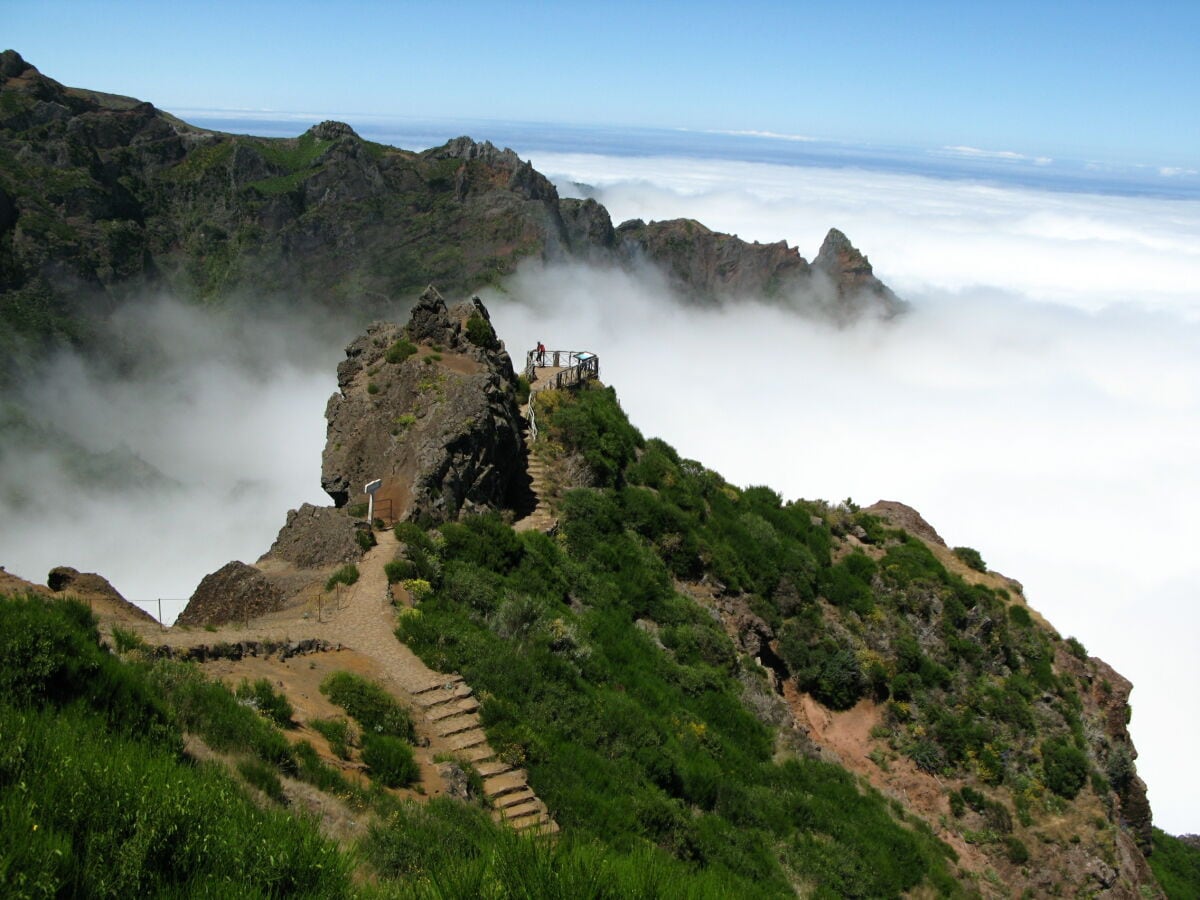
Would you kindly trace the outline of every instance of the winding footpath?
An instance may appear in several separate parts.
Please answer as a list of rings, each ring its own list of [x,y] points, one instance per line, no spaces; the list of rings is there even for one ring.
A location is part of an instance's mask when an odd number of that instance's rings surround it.
[[[478,716],[479,703],[461,675],[434,672],[394,635],[396,620],[384,566],[395,558],[399,544],[392,530],[376,533],[378,543],[357,563],[360,575],[356,583],[342,592],[336,604],[325,607],[319,623],[297,606],[240,625],[193,631],[173,629],[163,635],[147,630],[146,639],[179,648],[225,641],[260,641],[293,642],[314,638],[352,650],[375,661],[394,690],[407,700],[419,730],[435,737],[449,752],[472,763],[483,777],[484,791],[496,819],[518,830],[551,835],[559,830],[544,804],[528,784],[527,773],[499,759],[488,742]],[[443,775],[450,764],[441,765]]]

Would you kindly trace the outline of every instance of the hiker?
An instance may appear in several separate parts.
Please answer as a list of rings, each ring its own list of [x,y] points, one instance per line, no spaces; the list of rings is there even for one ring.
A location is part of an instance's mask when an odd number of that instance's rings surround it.
[[[543,343],[539,341],[537,345],[537,365],[544,366],[545,364],[545,355],[546,349]]]

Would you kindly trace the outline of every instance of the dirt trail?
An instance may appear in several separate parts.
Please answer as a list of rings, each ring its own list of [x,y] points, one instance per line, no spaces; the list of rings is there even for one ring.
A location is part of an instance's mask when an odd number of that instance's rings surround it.
[[[255,657],[211,663],[213,674],[223,677],[270,677],[291,689],[300,702],[294,704],[302,715],[308,705],[323,716],[332,713],[316,696],[317,673],[330,667],[319,657],[336,657],[340,667],[358,671],[380,681],[411,709],[418,735],[426,795],[445,792],[446,762],[436,767],[439,783],[429,783],[437,758],[453,755],[471,761],[484,778],[484,789],[496,819],[519,829],[534,829],[542,834],[559,831],[544,804],[527,784],[527,774],[499,759],[489,745],[477,714],[479,705],[461,675],[438,673],[428,667],[393,634],[396,622],[385,567],[396,555],[399,543],[391,530],[377,533],[377,544],[359,561],[359,579],[334,599],[321,603],[317,616],[310,601],[294,602],[279,611],[245,623],[210,629],[158,631],[157,626],[142,628],[146,642],[182,648],[226,642],[271,641],[288,643],[315,638],[340,647],[333,651],[282,661]],[[412,604],[408,594],[398,589],[402,603]],[[309,670],[315,674],[301,679],[295,670]]]

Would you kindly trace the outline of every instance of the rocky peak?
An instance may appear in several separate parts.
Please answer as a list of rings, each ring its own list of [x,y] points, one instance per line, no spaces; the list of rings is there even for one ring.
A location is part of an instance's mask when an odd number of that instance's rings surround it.
[[[850,306],[853,312],[866,305],[880,305],[887,315],[894,315],[904,309],[904,303],[874,275],[870,262],[850,241],[844,233],[835,228],[830,228],[813,263],[813,267],[830,278],[841,302]]]
[[[500,165],[510,168],[516,168],[522,165],[522,161],[514,151],[508,148],[499,149],[489,141],[478,142],[467,136],[460,136],[449,141],[443,146],[427,150],[423,155],[433,159],[460,159],[466,161],[480,161],[494,165]]]
[[[326,120],[310,128],[307,133],[319,140],[335,140],[346,137],[360,139],[352,127],[345,123],[331,120]]]
[[[347,347],[347,359],[338,367],[339,389],[327,405],[328,437],[323,457],[322,486],[339,507],[364,499],[362,486],[377,478],[384,482],[376,495],[376,515],[387,520],[420,518],[438,522],[453,519],[465,511],[514,508],[528,491],[521,418],[515,395],[516,378],[508,355],[496,338],[486,308],[476,299],[449,308],[438,291],[430,286],[418,300],[406,325],[377,322]]]
[[[36,69],[29,65],[17,51],[9,49],[0,53],[0,83],[9,78],[19,76],[31,69],[36,73]]]

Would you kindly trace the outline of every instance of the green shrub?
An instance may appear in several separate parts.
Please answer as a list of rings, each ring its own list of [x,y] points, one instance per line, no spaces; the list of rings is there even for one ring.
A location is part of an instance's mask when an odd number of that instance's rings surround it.
[[[18,707],[63,707],[78,702],[103,716],[115,730],[178,748],[182,744],[157,693],[137,671],[103,649],[93,615],[84,604],[68,600],[48,601],[33,595],[22,598],[0,599],[0,699]]]
[[[367,528],[356,528],[355,539],[359,547],[364,553],[376,546],[377,542],[376,538],[372,530]]]
[[[522,374],[517,377],[516,397],[519,406],[523,406],[529,402],[531,387],[529,380],[525,375]]]
[[[377,383],[373,382],[369,382],[367,385],[367,394],[374,395],[379,393],[380,389]]]
[[[1028,850],[1024,843],[1016,837],[1008,835],[1003,840],[1007,857],[1010,862],[1017,865],[1022,865],[1029,861],[1030,855]]]
[[[407,340],[402,338],[391,345],[385,353],[385,358],[388,363],[394,364],[398,364],[403,362],[416,353],[418,349],[416,345]]]
[[[351,563],[342,566],[330,575],[325,584],[325,591],[332,591],[338,583],[349,586],[355,584],[359,577],[359,570],[355,564]]]
[[[1066,640],[1067,647],[1070,654],[1081,661],[1087,661],[1088,655],[1086,648],[1079,640],[1074,637],[1068,637]]]
[[[350,758],[350,749],[353,739],[350,723],[344,719],[311,719],[308,723],[311,727],[325,738],[334,754],[345,760]]]
[[[980,572],[987,572],[987,567],[980,553],[975,549],[968,547],[955,547],[952,552],[966,565],[971,569]]]
[[[415,735],[410,715],[397,701],[380,686],[360,676],[344,671],[338,671],[327,676],[320,685],[321,692],[358,722],[365,734],[379,734],[398,737],[411,742]]]
[[[365,502],[349,505],[345,508],[348,516],[353,519],[365,519],[369,510],[369,504]]]
[[[414,759],[412,747],[401,739],[387,735],[366,733],[363,740],[362,759],[368,767],[372,779],[388,787],[404,787],[419,779],[419,769]]]
[[[1044,741],[1041,747],[1046,786],[1055,793],[1067,799],[1072,799],[1077,795],[1087,779],[1089,768],[1086,754],[1074,745],[1070,738],[1060,737]]]
[[[416,573],[416,567],[412,561],[405,559],[400,559],[391,561],[385,564],[385,571],[389,585],[415,577]]]
[[[489,350],[499,349],[499,341],[491,324],[478,313],[474,313],[468,319],[466,325],[466,337],[473,345]]]
[[[1008,607],[1008,616],[1013,623],[1021,627],[1032,627],[1033,621],[1028,609],[1021,605],[1017,604],[1013,604]]]
[[[275,691],[268,679],[260,678],[252,683],[247,679],[242,680],[235,693],[238,699],[247,702],[279,727],[291,727],[294,708],[284,695]]]

